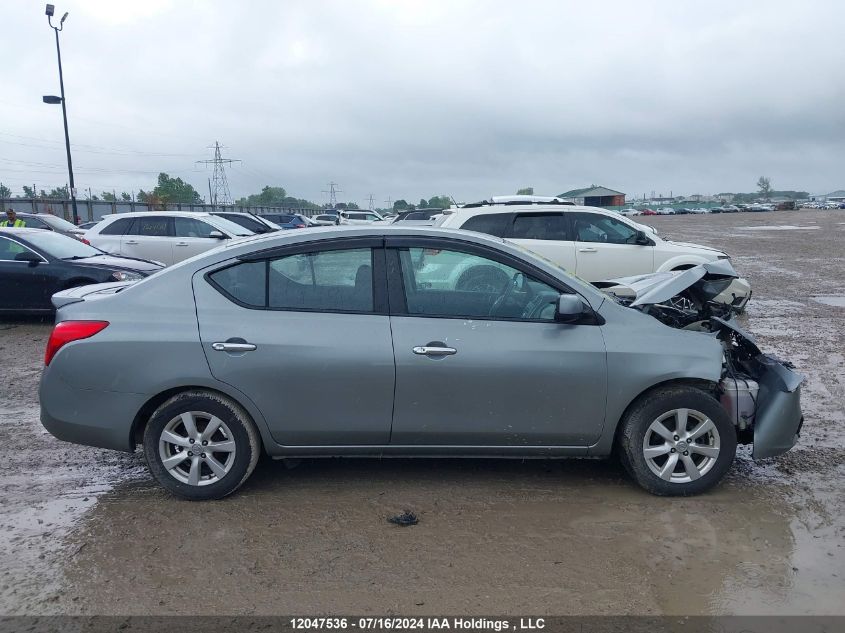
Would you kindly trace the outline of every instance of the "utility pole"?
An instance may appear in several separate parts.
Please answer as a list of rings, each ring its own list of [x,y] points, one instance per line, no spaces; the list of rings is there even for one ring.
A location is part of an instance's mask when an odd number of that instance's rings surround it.
[[[48,18],[48,23],[55,33],[60,84],[60,97],[50,96],[43,97],[44,103],[52,104],[61,103],[62,109],[69,178],[69,186],[72,205],[73,221],[74,225],[79,225],[79,219],[76,198],[76,191],[74,181],[66,108],[66,101],[63,80],[63,76],[59,38],[59,33],[63,28],[63,24],[68,15],[67,11],[60,20],[59,26],[52,25],[52,18],[54,14],[54,5],[47,4],[45,12]]]
[[[322,193],[329,195],[329,200],[330,208],[334,209],[337,205],[337,193],[341,193],[342,190],[337,189],[338,183],[330,182],[329,184],[328,182],[329,190],[322,191]]]
[[[371,211],[375,210],[374,203],[374,195],[371,193],[368,198],[369,203],[369,207],[368,207]]]
[[[214,169],[209,188],[210,202],[215,208],[218,204],[225,205],[231,205],[232,201],[225,172],[225,165],[230,165],[236,162],[242,161],[235,159],[222,158],[220,142],[215,141],[214,145],[209,147],[209,149],[214,149],[214,158],[206,160],[196,161],[198,164],[213,165]]]

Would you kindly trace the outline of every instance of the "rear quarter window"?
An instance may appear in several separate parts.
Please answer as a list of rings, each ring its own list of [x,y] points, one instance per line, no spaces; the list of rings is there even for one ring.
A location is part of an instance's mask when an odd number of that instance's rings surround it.
[[[98,233],[102,235],[125,235],[132,223],[133,218],[120,218],[104,226]]]
[[[474,231],[499,237],[503,237],[507,230],[511,217],[511,213],[498,213],[494,214],[482,214],[474,216],[465,221],[460,227],[461,229]]]
[[[262,261],[240,263],[212,273],[208,276],[216,288],[231,300],[250,307],[261,308],[266,307],[267,301],[267,261]]]

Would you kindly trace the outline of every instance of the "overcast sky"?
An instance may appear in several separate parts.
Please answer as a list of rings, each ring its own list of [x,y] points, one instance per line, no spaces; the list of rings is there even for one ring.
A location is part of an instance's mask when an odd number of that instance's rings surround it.
[[[184,178],[207,196],[209,170],[194,161],[212,157],[207,146],[219,139],[227,156],[243,160],[227,171],[233,197],[256,192],[265,184],[285,186],[289,194],[322,202],[328,181],[340,183],[340,199],[365,203],[371,192],[379,207],[387,197],[412,201],[442,193],[466,202],[532,185],[538,194],[553,194],[597,183],[634,195],[752,191],[759,175],[770,176],[774,189],[803,189],[817,194],[845,188],[845,1],[607,1],[375,0],[317,1],[57,0],[56,15],[70,11],[61,40],[77,188],[117,190],[151,189],[160,170]],[[55,48],[42,3],[31,0],[1,0],[0,11],[0,180],[17,193],[28,183],[44,189],[67,182],[60,107],[41,104],[42,94],[59,94]]]

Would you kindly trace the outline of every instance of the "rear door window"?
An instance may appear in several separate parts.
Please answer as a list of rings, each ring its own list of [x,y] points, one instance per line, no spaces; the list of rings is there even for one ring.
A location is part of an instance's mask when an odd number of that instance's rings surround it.
[[[563,213],[517,213],[509,237],[516,239],[571,241],[572,239],[567,216]]]
[[[291,255],[270,261],[268,275],[269,307],[278,309],[312,311],[371,312],[374,306],[373,289],[372,250],[368,248],[322,251]]]
[[[134,218],[121,218],[114,221],[103,227],[103,229],[98,232],[102,235],[123,235],[131,228]]]
[[[129,235],[148,236],[163,237],[172,235],[172,218],[165,216],[144,216],[135,218],[132,226],[127,234]]]

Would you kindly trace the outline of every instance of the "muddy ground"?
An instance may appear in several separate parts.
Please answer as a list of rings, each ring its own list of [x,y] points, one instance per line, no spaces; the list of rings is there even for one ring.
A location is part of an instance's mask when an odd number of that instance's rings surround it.
[[[221,502],[191,503],[172,498],[153,483],[140,456],[69,445],[47,435],[38,422],[37,384],[50,324],[36,320],[0,322],[0,614],[304,614],[348,612],[360,614],[845,614],[845,429],[845,306],[845,211],[802,211],[753,214],[643,218],[667,236],[726,249],[755,290],[746,321],[766,350],[792,360],[808,378],[804,388],[805,429],[798,448],[782,457],[755,464],[744,449],[722,487],[689,500],[656,498],[638,489],[611,463],[599,461],[311,460],[293,469],[268,459],[237,494]],[[400,529],[385,518],[408,509],[420,515],[419,525]]]

